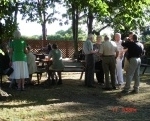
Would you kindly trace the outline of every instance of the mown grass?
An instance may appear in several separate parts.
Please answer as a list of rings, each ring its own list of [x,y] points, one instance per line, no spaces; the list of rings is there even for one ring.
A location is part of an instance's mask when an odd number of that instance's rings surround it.
[[[64,79],[63,81],[63,85],[59,86],[55,85],[56,86],[51,86],[44,84],[37,85],[31,86],[26,86],[26,91],[17,91],[13,89],[9,89],[7,83],[4,83],[2,89],[6,92],[12,96],[6,97],[0,97],[0,121],[134,121],[132,120],[139,121],[150,120],[149,116],[150,112],[150,78],[149,80],[150,75],[148,74],[141,76],[141,86],[139,94],[132,94],[124,95],[119,92],[122,90],[110,91],[103,91],[99,85],[95,88],[87,88],[83,86],[83,80],[80,81],[79,78],[80,77],[79,73],[71,73],[62,75]]]

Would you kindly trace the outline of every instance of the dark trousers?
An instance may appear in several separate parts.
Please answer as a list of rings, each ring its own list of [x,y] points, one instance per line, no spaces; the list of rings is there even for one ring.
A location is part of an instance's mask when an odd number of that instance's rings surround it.
[[[95,63],[95,70],[99,70],[96,72],[96,76],[98,83],[104,83],[104,73],[102,65],[102,61],[99,61]]]
[[[89,54],[85,56],[86,65],[85,72],[85,85],[88,86],[89,86],[93,85],[94,81],[94,71],[95,65],[94,58],[94,54]]]

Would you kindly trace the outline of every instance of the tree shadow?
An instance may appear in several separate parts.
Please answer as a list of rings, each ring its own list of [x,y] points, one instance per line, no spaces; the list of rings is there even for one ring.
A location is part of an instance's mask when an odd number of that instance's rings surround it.
[[[88,88],[82,85],[83,83],[84,82],[72,79],[66,79],[64,80],[63,81],[63,85],[52,85],[54,86],[41,84],[40,85],[28,86],[26,87],[26,91],[19,91],[12,89],[11,91],[8,87],[8,83],[3,83],[3,90],[12,95],[5,100],[7,102],[16,101],[27,102],[22,104],[14,105],[7,104],[3,105],[0,105],[0,108],[21,108],[30,106],[51,105],[60,105],[58,106],[62,108],[59,110],[64,110],[67,112],[76,114],[78,112],[79,114],[73,116],[68,119],[68,118],[63,117],[62,120],[70,120],[70,119],[71,118],[77,119],[98,120],[114,120],[129,119],[127,120],[134,119],[144,119],[147,117],[146,114],[150,113],[149,107],[145,109],[150,103],[142,103],[142,99],[138,104],[132,101],[130,101],[130,98],[136,97],[136,95],[124,95],[120,93],[121,90],[110,91],[106,91],[102,90],[101,86],[97,85],[96,84],[96,88]],[[124,112],[125,108],[131,109],[132,108],[136,109],[136,112]],[[50,113],[56,113],[54,109],[53,111],[47,111]],[[142,96],[142,93],[144,94],[144,91],[140,93]],[[144,87],[143,90],[145,89]],[[93,117],[92,119],[90,118]]]

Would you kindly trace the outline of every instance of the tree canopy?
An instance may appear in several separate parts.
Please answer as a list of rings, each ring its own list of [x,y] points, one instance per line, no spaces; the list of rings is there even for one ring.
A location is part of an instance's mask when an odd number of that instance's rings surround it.
[[[115,0],[1,0],[0,3],[0,20],[1,36],[0,34],[1,39],[5,39],[11,37],[13,30],[17,28],[17,24],[19,24],[17,21],[17,15],[19,11],[22,16],[22,20],[23,19],[27,21],[36,22],[40,24],[41,26],[42,39],[46,41],[46,23],[52,24],[55,21],[59,21],[60,25],[67,24],[69,19],[70,21],[71,19],[72,25],[70,31],[71,33],[72,31],[72,36],[65,34],[64,35],[73,39],[74,43],[75,51],[77,51],[78,46],[77,42],[80,38],[79,34],[78,34],[80,30],[79,25],[87,25],[87,33],[89,33],[93,32],[96,34],[100,34],[100,32],[104,29],[108,27],[111,27],[115,32],[119,32],[124,35],[129,31],[133,30],[137,31],[138,30],[143,31],[150,18],[150,14],[149,13],[150,9],[149,4],[150,6],[150,0],[119,0],[121,1]],[[66,8],[66,12],[61,15],[60,14],[60,10],[58,7],[58,5],[64,6]],[[101,23],[101,28],[97,28],[95,31],[94,22]],[[56,35],[60,36],[60,34],[56,32]],[[65,17],[65,21],[63,23],[63,21]],[[62,32],[64,31],[59,31]]]

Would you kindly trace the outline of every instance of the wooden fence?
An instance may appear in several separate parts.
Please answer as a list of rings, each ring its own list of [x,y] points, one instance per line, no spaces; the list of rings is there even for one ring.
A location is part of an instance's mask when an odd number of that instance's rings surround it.
[[[25,40],[27,41],[27,45],[28,43],[32,48],[32,52],[37,53],[35,52],[39,52],[37,51],[42,48],[44,44],[45,46],[49,43],[51,44],[56,43],[57,44],[59,48],[62,52],[63,59],[64,58],[69,58],[73,57],[74,51],[74,42],[72,41],[55,41],[47,40],[43,42],[42,40]],[[83,41],[78,41],[78,50],[81,50],[83,45]]]

